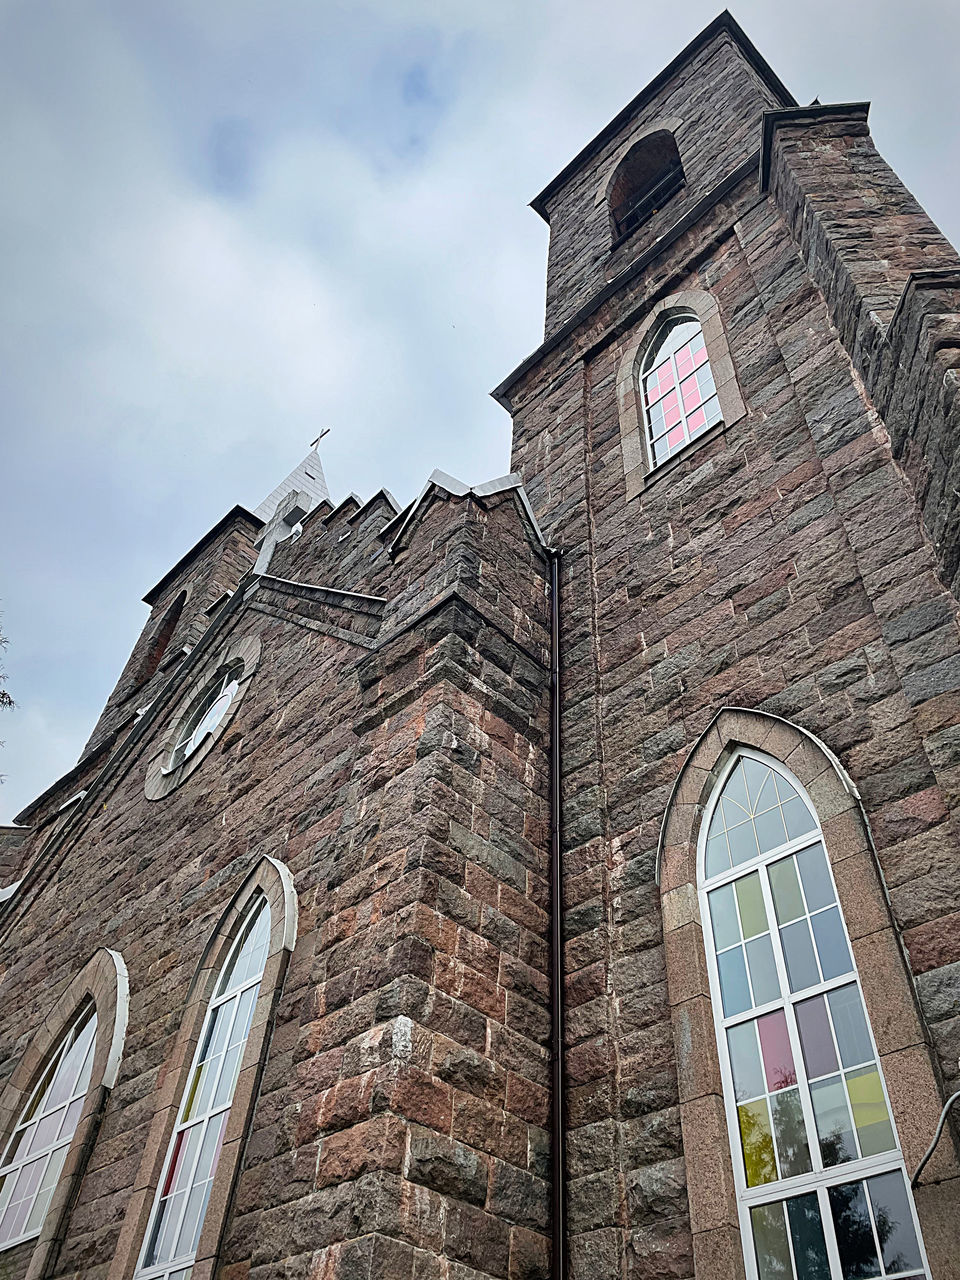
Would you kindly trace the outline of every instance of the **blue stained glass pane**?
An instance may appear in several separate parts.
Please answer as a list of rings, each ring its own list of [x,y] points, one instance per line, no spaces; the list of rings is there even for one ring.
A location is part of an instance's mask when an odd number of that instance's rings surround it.
[[[898,1170],[868,1179],[866,1183],[870,1197],[885,1267],[889,1274],[923,1266],[903,1177]]]
[[[733,828],[728,828],[727,835],[733,864],[738,865],[758,857],[759,850],[752,821],[749,820]]]
[[[870,1224],[863,1184],[858,1181],[830,1187],[828,1191],[840,1258],[843,1280],[867,1280],[882,1274]]]
[[[796,856],[807,905],[808,911],[813,912],[834,902],[835,896],[822,845],[816,844],[799,852]]]
[[[766,1088],[758,1045],[755,1020],[730,1027],[727,1032],[735,1094],[737,1102],[759,1097],[766,1092]]]
[[[791,990],[796,992],[818,983],[820,980],[807,920],[803,919],[782,927],[780,931]]]
[[[754,814],[764,812],[778,805],[778,797],[772,771],[768,770],[766,776],[761,783],[758,791],[754,796]]]
[[[705,859],[705,873],[708,879],[729,869],[731,865],[726,836],[715,819],[711,832],[715,827],[718,834],[711,834],[707,841]]]
[[[771,772],[769,767],[748,757],[744,757],[742,764],[747,790],[752,802],[755,805],[764,783]]]
[[[855,983],[830,992],[827,998],[829,1003],[843,1066],[849,1067],[873,1060],[873,1052],[860,995]]]
[[[793,840],[814,830],[816,824],[806,805],[797,797],[784,801],[782,809],[789,839]]]
[[[751,1008],[751,1001],[742,947],[737,947],[718,956],[718,966],[724,1016],[729,1017]]]
[[[727,829],[738,825],[744,822],[750,817],[750,813],[742,806],[725,794],[721,799],[721,808],[725,825]]]
[[[834,907],[810,917],[824,979],[829,979],[850,972],[852,968],[851,960],[838,908]]]
[[[750,812],[750,805],[747,795],[743,775],[741,761],[733,770],[723,789],[723,796],[738,804],[746,812]]]
[[[787,838],[784,822],[779,807],[774,807],[768,811],[757,815],[755,822],[758,841],[761,852],[767,852],[785,843]]]
[[[746,942],[746,949],[755,1005],[762,1005],[779,998],[781,994],[779,978],[776,969],[770,936],[767,934]]]

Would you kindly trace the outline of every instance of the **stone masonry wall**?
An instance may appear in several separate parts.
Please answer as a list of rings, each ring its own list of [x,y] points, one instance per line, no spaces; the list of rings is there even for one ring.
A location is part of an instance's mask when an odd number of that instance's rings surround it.
[[[641,107],[631,122],[584,164],[548,202],[550,230],[546,311],[546,334],[553,334],[639,251],[648,247],[733,170],[746,161],[758,147],[761,112],[785,105],[747,62],[728,34],[722,33],[695,54],[691,62],[653,99]],[[629,238],[629,243],[611,254],[612,232],[608,202],[595,199],[633,136],[665,120],[674,132],[685,173],[686,186]]]
[[[933,1053],[946,1088],[957,1087],[960,951],[956,754],[960,660],[957,602],[939,578],[936,552],[920,523],[914,489],[895,459],[885,425],[834,328],[828,304],[774,202],[745,185],[563,341],[513,386],[514,456],[548,540],[563,547],[562,631],[566,935],[572,1277],[610,1273],[635,1277],[711,1275],[709,1255],[700,1256],[702,1222],[689,1221],[678,1105],[708,1086],[671,1033],[654,854],[669,791],[694,741],[721,706],[738,705],[772,711],[814,732],[839,756],[863,795],[891,905],[915,976]],[[706,290],[717,299],[747,411],[745,419],[626,501],[615,384],[620,358],[650,305],[688,287]],[[960,1198],[955,1181],[918,1200],[937,1277],[949,1277],[957,1245],[943,1234]],[[909,1166],[915,1165],[930,1135],[900,1124]],[[825,207],[832,191],[827,174],[817,173]],[[814,173],[819,146],[812,142],[804,157]]]
[[[24,890],[0,922],[0,1055],[4,1080],[60,990],[99,945],[120,950],[129,968],[131,1001],[124,1058],[68,1222],[53,1274],[103,1278],[112,1259],[197,961],[223,909],[252,866],[267,853],[291,867],[299,897],[300,929],[272,1030],[260,1094],[221,1256],[224,1278],[364,1277],[535,1280],[547,1274],[548,1244],[546,857],[547,603],[542,552],[509,493],[499,500],[438,502],[422,513],[394,564],[397,607],[386,611],[381,638],[370,638],[368,624],[335,626],[335,591],[318,598],[268,580],[234,602],[222,636],[257,635],[262,645],[260,664],[233,721],[203,765],[161,802],[144,799],[143,765],[177,705],[175,686],[160,695],[147,723],[111,756],[111,776],[97,784],[63,830],[36,850]],[[2,1255],[9,1280],[24,1274],[30,1244]],[[430,608],[415,610],[416,580],[435,582]]]

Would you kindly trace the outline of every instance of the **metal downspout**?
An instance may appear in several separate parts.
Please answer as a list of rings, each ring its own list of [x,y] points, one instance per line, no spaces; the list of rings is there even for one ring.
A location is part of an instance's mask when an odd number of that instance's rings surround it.
[[[560,633],[559,582],[560,550],[552,548],[548,551],[550,564],[551,667],[550,676],[551,705],[550,744],[550,871],[549,884],[551,972],[550,977],[551,1021],[551,1165],[552,1169],[551,1262],[552,1280],[566,1280],[566,1195],[565,1150],[564,1025],[563,907],[561,869],[561,770],[559,648]]]

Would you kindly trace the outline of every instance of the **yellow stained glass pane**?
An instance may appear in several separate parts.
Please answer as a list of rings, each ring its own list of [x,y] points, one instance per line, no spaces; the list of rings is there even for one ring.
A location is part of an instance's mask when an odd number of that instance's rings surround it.
[[[744,938],[750,938],[767,931],[768,927],[761,889],[759,874],[754,872],[735,882],[735,889],[740,912],[741,925]]]
[[[879,1072],[875,1065],[847,1073],[846,1083],[863,1156],[873,1155],[892,1149],[894,1145],[893,1133],[883,1093]]]
[[[770,1117],[767,1100],[763,1098],[753,1102],[741,1104],[737,1108],[747,1185],[752,1187],[776,1180],[777,1176]]]

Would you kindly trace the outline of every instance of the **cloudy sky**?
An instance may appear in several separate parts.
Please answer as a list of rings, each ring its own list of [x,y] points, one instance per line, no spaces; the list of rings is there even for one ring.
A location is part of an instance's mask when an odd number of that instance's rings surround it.
[[[546,228],[526,203],[717,11],[717,1],[668,5],[642,0],[368,0],[367,4],[323,0],[0,0],[0,255],[0,412],[4,551],[0,579],[8,686],[19,706],[0,720],[0,820],[6,820],[74,763],[145,619],[144,592],[236,501],[252,507],[297,463],[320,428],[331,428],[322,453],[333,498],[386,486],[406,502],[435,466],[475,483],[509,470],[509,420],[486,394],[541,337]],[[734,14],[800,101],[873,100],[872,127],[880,148],[954,242],[960,241],[960,4],[955,0],[741,0]]]

